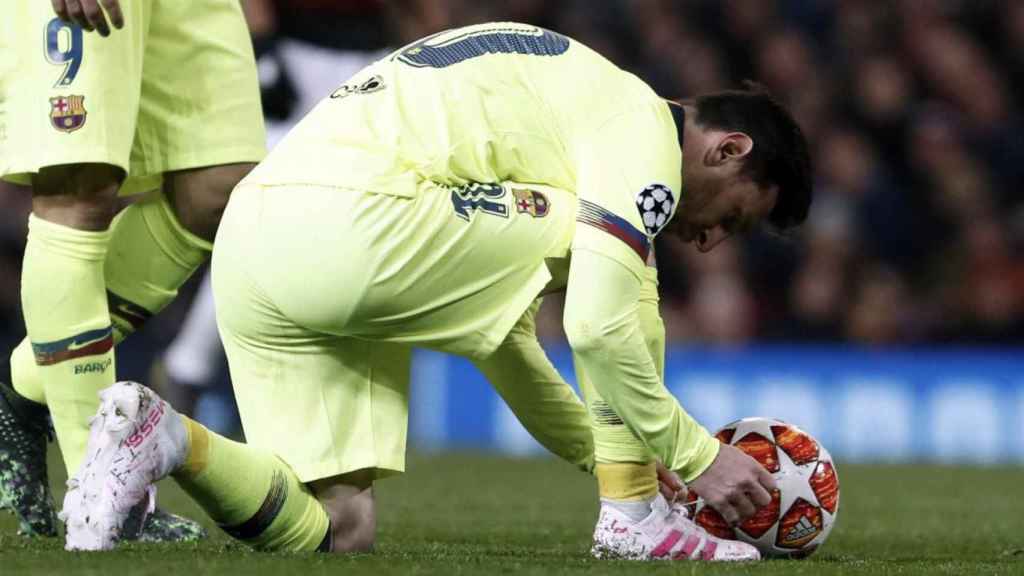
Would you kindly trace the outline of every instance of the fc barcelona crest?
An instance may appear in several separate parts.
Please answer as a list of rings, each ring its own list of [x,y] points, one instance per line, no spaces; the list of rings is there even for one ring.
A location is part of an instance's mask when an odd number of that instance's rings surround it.
[[[550,205],[548,200],[545,195],[538,191],[523,189],[513,189],[513,193],[518,214],[519,213],[525,213],[537,218],[546,216],[549,211]]]
[[[87,113],[84,107],[84,101],[85,97],[81,95],[72,95],[70,96],[62,96],[50,98],[51,108],[50,116],[53,127],[60,131],[70,133],[82,127],[86,121]]]

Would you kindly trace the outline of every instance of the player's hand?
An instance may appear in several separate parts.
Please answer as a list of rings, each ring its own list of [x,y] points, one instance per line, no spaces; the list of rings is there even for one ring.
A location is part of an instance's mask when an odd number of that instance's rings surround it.
[[[659,484],[659,490],[662,495],[668,502],[685,501],[688,494],[688,491],[685,485],[676,473],[666,468],[661,462],[657,462],[656,465]]]
[[[87,31],[98,31],[100,35],[105,37],[110,34],[110,28],[107,21],[107,15],[115,28],[119,29],[124,26],[124,18],[118,0],[51,0],[54,11],[59,18],[65,22],[79,25]]]
[[[753,516],[757,509],[771,503],[771,491],[777,489],[774,477],[753,458],[735,447],[723,443],[715,460],[707,470],[690,482],[690,486],[730,524],[735,525]]]

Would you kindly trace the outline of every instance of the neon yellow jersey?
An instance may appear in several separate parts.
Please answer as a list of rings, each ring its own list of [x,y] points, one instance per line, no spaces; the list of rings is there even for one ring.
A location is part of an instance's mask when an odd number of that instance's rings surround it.
[[[585,246],[619,260],[641,276],[651,237],[670,219],[676,208],[681,181],[681,157],[677,127],[668,106],[649,86],[582,44],[550,31],[516,23],[490,23],[438,33],[405,47],[367,67],[323,101],[279,144],[272,154],[246,180],[258,184],[311,184],[413,198],[424,181],[453,186],[511,181],[546,185],[576,193],[580,201],[579,220],[590,225],[578,229],[573,247]]]
[[[542,289],[568,281],[565,326],[580,363],[600,393],[657,458],[689,479],[704,471],[717,454],[717,442],[682,410],[664,387],[637,320],[637,307],[652,239],[671,219],[681,198],[681,117],[647,85],[580,43],[547,30],[516,23],[491,23],[439,33],[400,49],[358,73],[315,108],[245,180],[263,189],[262,210],[279,221],[294,211],[303,215],[283,222],[263,221],[260,237],[276,251],[268,259],[344,281],[329,283],[355,295],[307,284],[291,296],[293,281],[285,274],[268,274],[260,283],[282,311],[299,316],[302,325],[337,334],[431,347],[481,358],[491,354]],[[575,214],[566,215],[560,194],[548,190],[544,218],[526,212],[511,204],[513,183],[548,187],[576,200]],[[339,271],[326,271],[323,256],[289,246],[306,247],[326,242],[332,246],[358,246],[358,253],[331,265]],[[310,200],[327,187],[352,200]],[[571,270],[554,270],[550,260],[564,260],[571,247]],[[343,295],[357,310],[332,304]],[[352,209],[331,211],[328,207],[347,203]],[[365,195],[394,202],[363,202]],[[402,198],[413,200],[405,210],[398,206]]]

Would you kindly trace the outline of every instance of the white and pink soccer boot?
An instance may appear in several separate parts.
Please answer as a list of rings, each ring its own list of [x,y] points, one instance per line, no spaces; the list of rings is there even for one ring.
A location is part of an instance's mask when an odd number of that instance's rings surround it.
[[[66,523],[66,550],[110,550],[116,546],[125,523],[134,507],[141,504],[150,512],[155,504],[155,482],[166,476],[183,463],[187,455],[187,431],[179,415],[164,401],[148,388],[133,382],[120,382],[100,392],[100,408],[90,423],[90,435],[87,446],[86,458],[77,473],[67,483],[68,488],[59,518]]]
[[[670,505],[662,495],[658,494],[652,504],[651,513],[643,520],[633,521],[628,516],[611,506],[603,503],[593,537],[592,556],[603,559],[737,561],[751,561],[761,559],[757,549],[743,542],[720,539],[709,534],[689,518],[683,505]]]

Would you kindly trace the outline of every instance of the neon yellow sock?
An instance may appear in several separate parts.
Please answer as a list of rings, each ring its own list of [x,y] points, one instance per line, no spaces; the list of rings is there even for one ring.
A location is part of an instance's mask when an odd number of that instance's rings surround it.
[[[118,342],[139,328],[144,321],[161,310],[176,297],[179,288],[209,256],[213,247],[210,243],[188,232],[178,221],[165,195],[161,192],[149,195],[122,211],[111,225],[112,236],[105,266],[105,277],[110,310]]]
[[[598,480],[600,498],[622,501],[644,501],[649,500],[657,494],[658,486],[655,463],[652,461],[645,464],[637,463],[598,463],[595,468],[595,474]]]
[[[114,331],[115,345],[139,328],[148,318],[162,310],[177,294],[179,288],[208,257],[212,246],[184,229],[177,220],[164,194],[160,192],[151,194],[127,207],[112,221],[104,268],[104,277],[107,301]],[[12,385],[19,394],[35,402],[46,403],[45,388],[27,337],[11,354]]]
[[[26,327],[37,367],[36,373],[44,385],[53,423],[69,474],[76,472],[84,453],[89,433],[89,419],[94,415],[99,403],[98,391],[112,384],[115,373],[112,329],[106,302],[103,268],[110,231],[98,232],[83,231],[45,221],[32,214],[29,219],[29,234],[24,259],[21,291]]]
[[[322,505],[286,464],[270,452],[230,440],[211,432],[193,420],[182,416],[188,432],[190,450],[186,463],[173,474],[180,486],[230,535],[259,549],[286,551],[328,550],[330,521]]]

